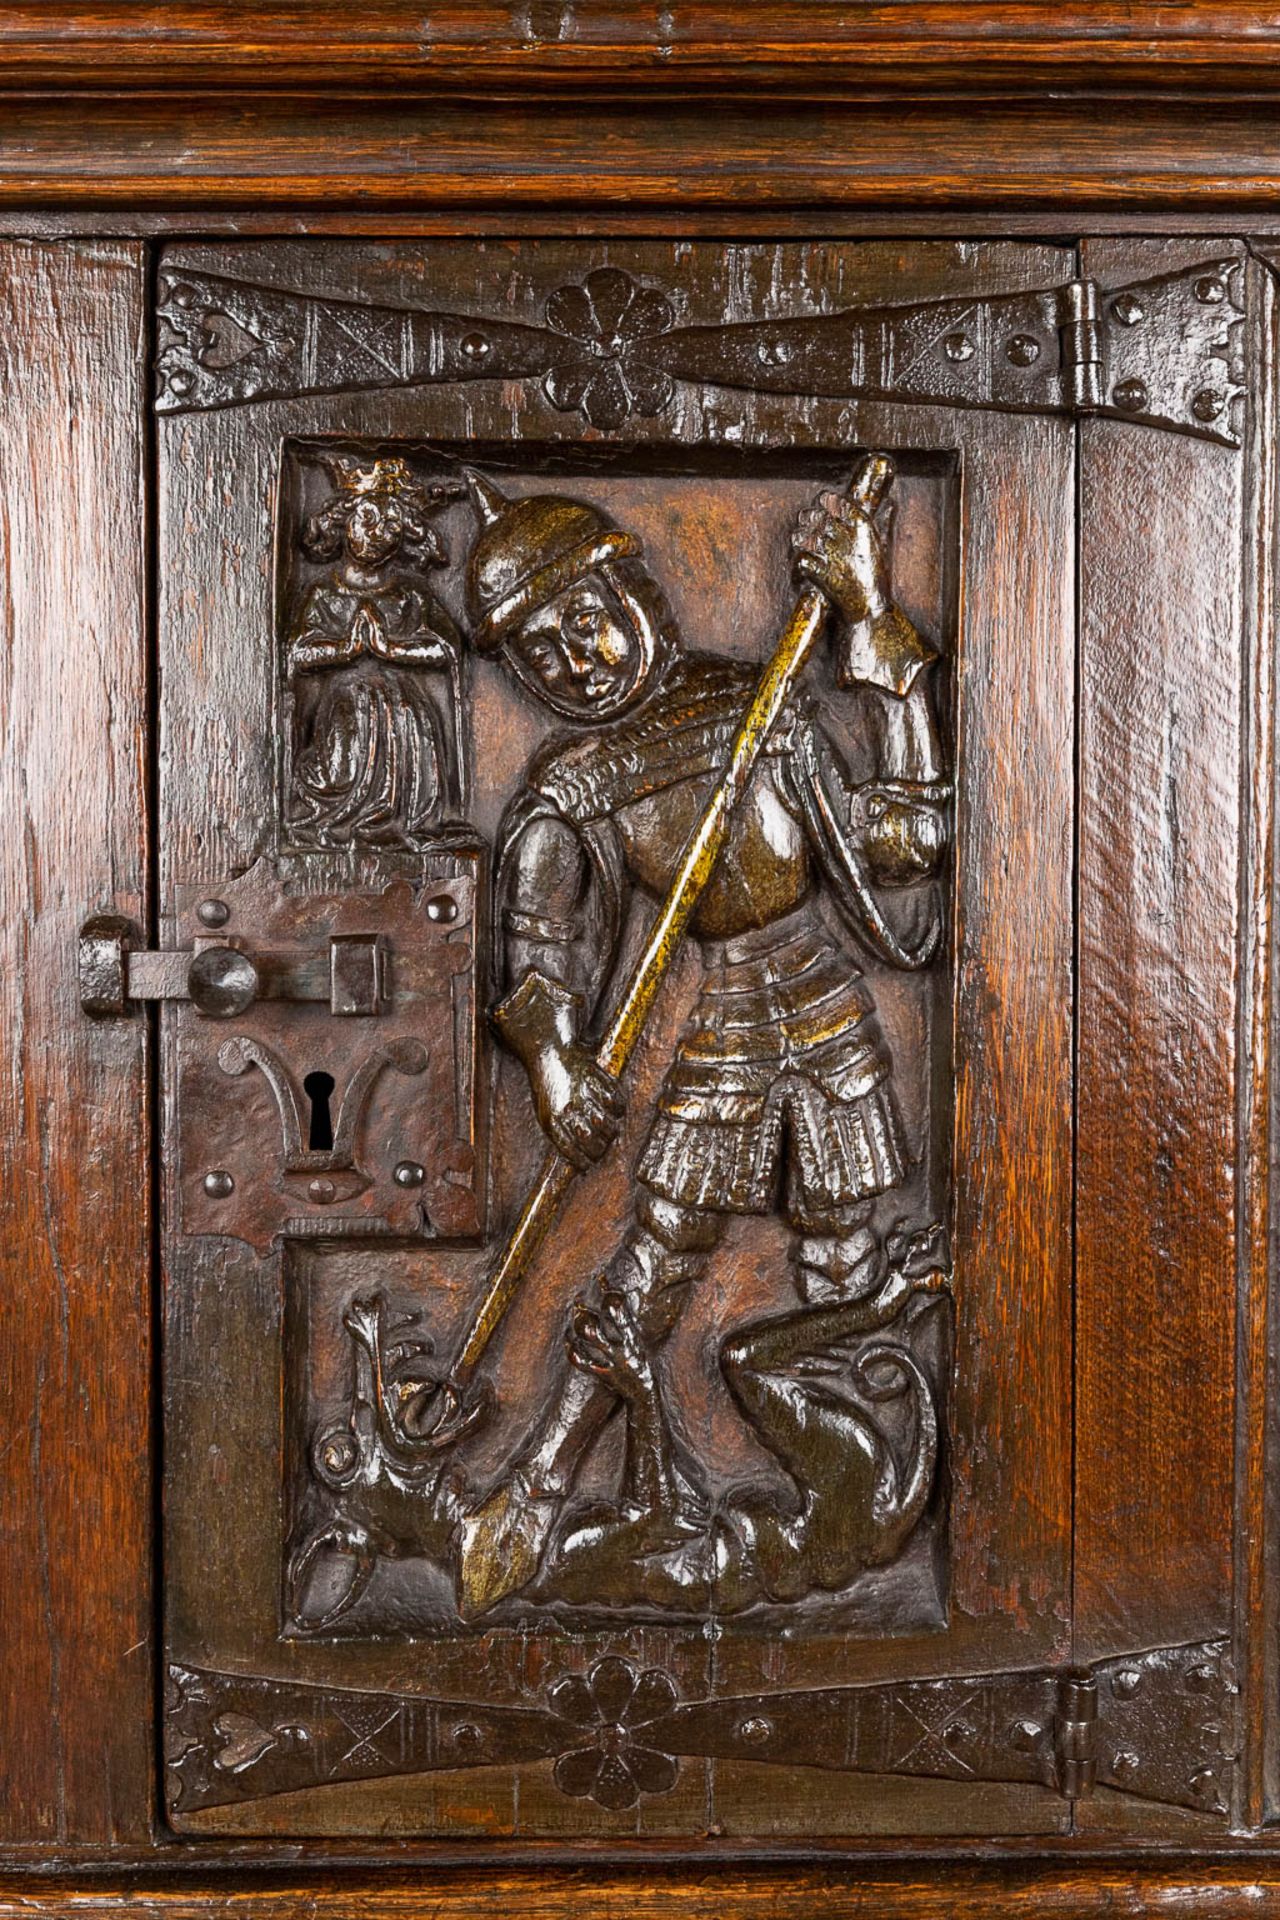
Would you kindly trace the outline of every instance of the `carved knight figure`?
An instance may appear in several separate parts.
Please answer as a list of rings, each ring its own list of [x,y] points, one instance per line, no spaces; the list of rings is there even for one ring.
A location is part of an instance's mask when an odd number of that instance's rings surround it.
[[[311,559],[336,562],[305,594],[287,633],[286,671],[296,703],[296,744],[286,814],[294,844],[338,849],[355,844],[412,848],[463,808],[461,642],[455,623],[422,581],[423,568],[446,563],[447,555],[429,520],[462,490],[449,483],[422,484],[401,459],[379,458],[366,466],[342,455],[324,462],[335,484],[334,496],[304,528],[303,548]]]
[[[904,1180],[909,1161],[889,1057],[867,979],[822,909],[825,894],[865,951],[896,969],[924,968],[938,949],[942,928],[937,873],[946,842],[947,787],[930,685],[935,652],[891,599],[887,544],[871,513],[831,492],[800,516],[793,542],[797,574],[820,586],[836,611],[836,683],[859,690],[875,774],[856,780],[809,697],[792,701],[735,812],[730,839],[690,924],[704,961],[702,985],[635,1168],[633,1219],[599,1282],[599,1303],[579,1303],[569,1344],[571,1362],[539,1427],[496,1489],[462,1523],[461,1584],[466,1611],[478,1614],[534,1579],[582,1463],[614,1411],[669,1334],[733,1217],[783,1210],[802,1312],[855,1308],[850,1324],[883,1325],[872,1304],[891,1278],[876,1203]],[[468,566],[476,647],[503,660],[526,689],[568,725],[534,759],[500,833],[497,876],[504,984],[494,1024],[527,1073],[539,1122],[558,1150],[581,1168],[601,1159],[620,1128],[622,1088],[595,1063],[593,1045],[634,890],[661,898],[731,745],[758,674],[750,667],[687,649],[637,539],[585,502],[546,494],[511,500],[474,474],[469,480],[483,525]],[[676,1472],[653,1467],[667,1508],[697,1503]],[[636,1349],[625,1365],[619,1328]],[[650,1399],[646,1431],[660,1430]]]

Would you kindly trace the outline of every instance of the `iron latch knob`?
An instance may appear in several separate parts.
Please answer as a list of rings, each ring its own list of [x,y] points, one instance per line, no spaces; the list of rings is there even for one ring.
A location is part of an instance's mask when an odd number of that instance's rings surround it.
[[[243,1013],[259,996],[262,983],[258,970],[249,955],[233,947],[215,945],[196,952],[191,957],[186,976],[186,994],[199,1012],[213,1018],[230,1018]]]

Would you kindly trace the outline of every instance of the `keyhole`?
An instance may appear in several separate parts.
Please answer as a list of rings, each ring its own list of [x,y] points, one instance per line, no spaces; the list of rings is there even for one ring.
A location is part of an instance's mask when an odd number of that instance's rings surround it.
[[[304,1078],[303,1087],[310,1100],[310,1118],[308,1143],[310,1151],[330,1151],[333,1146],[333,1126],[329,1104],[335,1085],[333,1075],[323,1071],[313,1071]]]

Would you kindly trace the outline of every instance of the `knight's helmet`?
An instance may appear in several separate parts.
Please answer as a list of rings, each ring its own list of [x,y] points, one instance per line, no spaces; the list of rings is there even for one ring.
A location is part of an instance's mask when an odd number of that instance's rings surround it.
[[[483,653],[494,652],[528,614],[607,562],[642,555],[641,542],[617,527],[602,511],[584,502],[553,494],[536,494],[511,501],[483,475],[466,469],[465,477],[482,527],[468,562],[467,582],[474,646]]]

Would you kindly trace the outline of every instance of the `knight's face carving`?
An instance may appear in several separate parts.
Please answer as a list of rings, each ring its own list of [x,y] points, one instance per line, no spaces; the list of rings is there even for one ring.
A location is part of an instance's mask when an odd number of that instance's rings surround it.
[[[626,706],[647,668],[646,650],[635,624],[604,583],[590,577],[572,585],[529,614],[509,643],[519,671],[540,695],[560,712],[583,718],[604,718]]]

